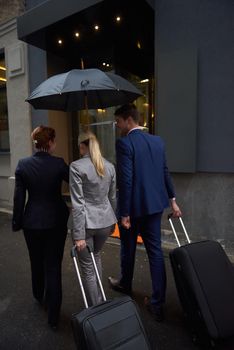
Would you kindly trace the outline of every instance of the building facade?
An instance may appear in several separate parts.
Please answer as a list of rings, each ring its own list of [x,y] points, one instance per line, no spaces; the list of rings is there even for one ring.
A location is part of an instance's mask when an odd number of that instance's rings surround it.
[[[234,70],[232,66],[234,50],[234,14],[232,0],[209,0],[202,2],[195,0],[183,0],[179,2],[171,0],[152,0],[136,2],[134,12],[130,1],[95,0],[83,1],[27,0],[24,14],[20,15],[24,4],[19,1],[17,25],[14,19],[7,19],[3,25],[13,20],[15,26],[11,34],[15,38],[12,44],[6,34],[0,37],[0,48],[5,50],[6,66],[15,68],[19,75],[11,76],[10,68],[7,68],[7,89],[10,153],[1,152],[0,179],[0,196],[1,206],[11,204],[12,193],[9,189],[17,160],[31,153],[30,130],[41,123],[55,127],[58,137],[58,146],[57,153],[65,158],[68,163],[77,157],[77,137],[82,124],[88,123],[81,111],[72,114],[61,112],[35,110],[23,101],[35,87],[49,76],[75,68],[81,68],[81,58],[85,64],[85,68],[94,67],[113,71],[132,81],[144,94],[144,98],[136,101],[142,117],[141,123],[149,132],[158,134],[166,140],[168,164],[173,177],[179,202],[184,214],[184,220],[192,240],[205,239],[217,239],[227,248],[234,251],[232,212],[234,208],[234,106],[232,100],[234,89]],[[98,136],[106,157],[115,163],[114,143],[117,136],[113,116],[114,108],[90,111],[89,123]],[[11,48],[19,58],[24,54],[24,66],[16,65],[16,57],[13,63],[8,62],[8,53]],[[165,214],[163,224],[166,233],[169,228]],[[95,32],[95,25],[100,28]]]
[[[0,207],[7,208],[11,207],[12,203],[12,193],[14,185],[14,181],[13,177],[15,168],[19,158],[32,152],[32,149],[29,135],[31,131],[30,109],[24,101],[29,91],[28,80],[27,49],[27,44],[19,40],[17,34],[17,25],[16,18],[25,11],[25,6],[24,1],[11,0],[9,1],[1,1],[0,24]]]

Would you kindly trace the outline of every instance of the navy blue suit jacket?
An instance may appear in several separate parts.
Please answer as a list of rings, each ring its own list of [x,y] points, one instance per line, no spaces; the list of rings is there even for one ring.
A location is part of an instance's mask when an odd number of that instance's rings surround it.
[[[12,228],[15,231],[22,229],[52,229],[66,225],[68,217],[69,211],[61,195],[61,186],[64,179],[67,183],[69,180],[69,168],[62,158],[52,156],[46,152],[37,152],[32,156],[19,160],[15,173],[15,183],[14,202]],[[27,203],[25,207],[26,194],[28,194]]]
[[[167,167],[165,154],[164,141],[158,136],[152,135],[144,132],[139,129],[135,129],[126,136],[117,140],[116,145],[117,167],[117,180],[119,192],[119,215],[124,216],[139,217],[156,213],[162,212],[165,208],[169,206],[169,198],[173,198],[175,194],[171,178]]]

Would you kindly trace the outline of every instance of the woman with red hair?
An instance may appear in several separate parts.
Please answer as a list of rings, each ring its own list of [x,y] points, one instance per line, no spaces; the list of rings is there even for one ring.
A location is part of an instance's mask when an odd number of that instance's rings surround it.
[[[48,309],[48,323],[53,329],[57,329],[62,299],[62,292],[61,269],[64,248],[67,231],[67,221],[69,213],[68,209],[62,197],[61,191],[61,187],[63,180],[69,183],[69,168],[62,158],[56,157],[52,155],[56,147],[55,134],[55,129],[45,126],[39,126],[33,130],[31,135],[36,151],[32,156],[19,160],[15,173],[15,185],[13,216],[12,227],[14,232],[23,229],[24,235],[28,249],[31,264],[32,284],[32,290],[34,298],[41,304],[46,302]]]

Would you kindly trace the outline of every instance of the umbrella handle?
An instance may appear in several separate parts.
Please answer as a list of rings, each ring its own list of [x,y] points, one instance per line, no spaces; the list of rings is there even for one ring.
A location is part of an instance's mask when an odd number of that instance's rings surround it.
[[[90,123],[88,109],[88,100],[87,91],[85,91],[84,94],[84,101],[85,109],[87,117],[87,123],[89,126]]]
[[[90,124],[88,110],[88,104],[87,93],[85,90],[84,95],[84,104],[87,117],[87,124]],[[82,57],[81,60],[81,69],[84,69],[84,61]]]

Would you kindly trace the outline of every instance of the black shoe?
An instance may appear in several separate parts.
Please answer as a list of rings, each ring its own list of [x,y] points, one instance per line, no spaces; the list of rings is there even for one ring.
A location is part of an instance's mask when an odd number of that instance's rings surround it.
[[[45,299],[39,299],[35,298],[36,302],[40,307],[46,311],[47,311],[48,307],[47,303]]]
[[[157,306],[151,303],[148,297],[145,297],[144,302],[145,305],[148,311],[150,312],[154,319],[158,322],[163,322],[164,320],[164,314],[163,307],[161,306]]]
[[[58,327],[58,325],[57,324],[49,323],[50,328],[54,331],[57,331]]]
[[[129,288],[127,288],[120,284],[120,281],[112,277],[108,277],[108,280],[110,288],[111,288],[116,291],[126,294],[130,296],[132,295],[132,290]]]
[[[56,331],[58,328],[58,322],[49,322],[48,320],[48,324],[53,331]]]
[[[51,315],[49,311],[48,320],[48,324],[53,331],[56,331],[58,327],[59,321],[59,316],[58,314],[54,315],[55,314]]]
[[[35,300],[38,305],[43,306],[43,302],[44,302],[43,298],[36,298],[35,296]]]

